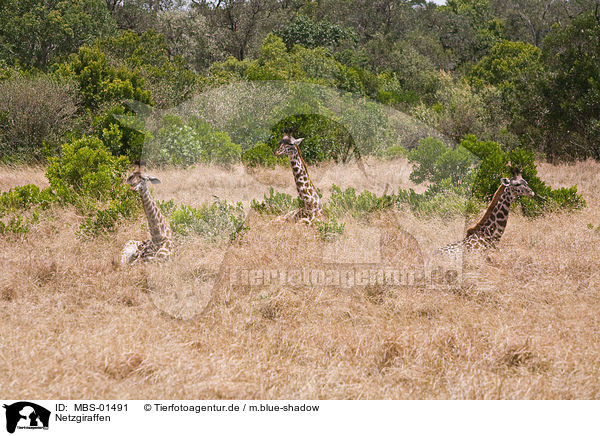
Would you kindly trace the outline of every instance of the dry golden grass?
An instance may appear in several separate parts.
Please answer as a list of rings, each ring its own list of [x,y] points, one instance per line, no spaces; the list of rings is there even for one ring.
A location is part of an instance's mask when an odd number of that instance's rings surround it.
[[[498,251],[474,258],[465,266],[465,283],[447,290],[422,290],[411,287],[386,288],[375,286],[353,288],[292,286],[253,288],[231,286],[223,280],[215,288],[205,285],[218,276],[219,268],[272,268],[307,265],[320,267],[333,257],[350,263],[368,261],[367,243],[402,226],[420,245],[388,240],[388,258],[396,246],[409,262],[419,253],[460,238],[465,223],[420,220],[407,213],[385,213],[366,224],[348,219],[346,234],[338,246],[321,242],[312,228],[271,222],[267,217],[249,216],[250,231],[235,244],[210,244],[198,239],[186,239],[172,265],[144,265],[122,268],[116,260],[125,240],[146,238],[142,219],[121,226],[115,234],[85,242],[73,236],[80,219],[72,210],[55,209],[35,226],[25,240],[0,238],[0,383],[5,398],[94,398],[395,399],[549,399],[600,399],[600,233],[587,229],[587,223],[600,224],[600,163],[585,162],[572,166],[540,165],[541,177],[556,187],[577,184],[589,205],[583,212],[551,215],[531,221],[513,212]],[[164,183],[155,188],[157,197],[194,205],[215,196],[245,203],[264,194],[269,186],[293,194],[290,169],[262,170],[249,177],[241,167],[225,170],[202,166],[186,172],[172,170],[156,172]],[[332,183],[380,193],[409,186],[407,162],[369,162],[364,176],[355,166],[330,166],[310,169],[317,186],[328,189]],[[0,168],[0,189],[31,182],[43,184],[43,168],[20,170]]]

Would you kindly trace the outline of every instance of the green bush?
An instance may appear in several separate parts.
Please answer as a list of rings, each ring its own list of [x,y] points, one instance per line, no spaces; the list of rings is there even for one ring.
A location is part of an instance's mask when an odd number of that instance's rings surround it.
[[[146,159],[157,164],[167,164],[187,166],[194,164],[202,160],[203,151],[201,141],[198,133],[192,127],[188,125],[179,117],[167,114],[163,117],[162,122],[163,127],[159,129],[154,140],[145,151],[147,152]]]
[[[417,148],[409,151],[409,161],[414,165],[410,178],[414,183],[429,183],[427,190],[422,194],[417,194],[413,191],[401,190],[398,195],[398,203],[409,206],[414,213],[430,216],[450,217],[458,213],[471,214],[489,202],[499,186],[501,177],[511,177],[511,169],[519,169],[537,196],[530,198],[519,197],[524,213],[529,216],[536,216],[554,210],[575,210],[586,206],[576,187],[553,190],[537,177],[534,152],[520,148],[505,152],[498,143],[491,141],[480,141],[473,135],[467,135],[456,149],[447,148],[441,141],[430,138],[423,139]]]
[[[183,205],[173,208],[169,218],[170,224],[174,233],[184,236],[196,234],[212,242],[216,242],[224,240],[233,240],[246,229],[244,222],[245,215],[242,204],[239,201],[236,205],[232,205],[224,201],[218,200],[210,204],[203,204],[198,208]]]
[[[370,213],[383,210],[392,207],[396,201],[395,197],[390,195],[379,196],[366,190],[357,195],[354,188],[347,188],[344,192],[337,185],[333,185],[331,196],[326,208],[333,216],[341,216],[348,214],[356,218],[363,218]]]
[[[23,215],[18,213],[11,215],[9,219],[6,220],[6,224],[2,219],[2,215],[0,213],[0,235],[17,236],[22,236],[26,235],[29,231],[31,226],[39,221],[39,215],[37,211],[33,211],[31,215],[27,217]]]
[[[450,219],[458,215],[475,215],[484,205],[468,195],[465,189],[452,185],[447,178],[441,183],[429,189],[420,195],[412,190],[400,190],[397,196],[398,207],[407,206],[415,215],[425,217],[439,217],[445,219]]]
[[[223,165],[228,165],[240,160],[241,147],[233,142],[226,132],[215,131],[209,124],[198,118],[192,118],[186,122],[179,116],[167,114],[162,118],[163,126],[158,130],[155,140],[151,141],[145,151],[145,159],[161,165],[166,164],[188,166],[200,162],[211,162]]]
[[[469,180],[473,166],[476,162],[475,156],[461,145],[454,149],[447,147],[439,140],[429,137],[421,140],[418,147],[408,152],[408,160],[413,166],[413,170],[410,176],[410,180],[417,183],[429,182],[433,184],[438,184],[445,180],[449,180],[452,184],[460,185]]]
[[[241,145],[233,143],[228,133],[219,131],[215,131],[210,136],[212,143],[207,143],[205,146],[207,150],[207,155],[210,162],[216,163],[222,165],[229,165],[240,161],[241,153]]]
[[[28,209],[34,206],[39,206],[43,209],[47,209],[50,205],[56,201],[56,198],[50,187],[40,190],[38,186],[31,184],[22,186],[18,186],[6,192],[0,194],[0,217],[3,211],[23,209]]]
[[[46,188],[41,190],[35,185],[30,184],[13,188],[7,192],[0,193],[0,235],[24,236],[28,233],[31,226],[39,221],[39,211],[46,209],[57,200],[50,188]]]
[[[125,157],[116,157],[111,154],[99,138],[91,136],[86,136],[81,139],[63,145],[61,155],[51,159],[46,174],[52,188],[59,198],[67,202],[76,195],[82,195],[100,201],[112,199],[119,191],[129,191],[122,182],[121,178],[129,167],[129,160]]]
[[[245,151],[242,155],[242,161],[246,167],[252,167],[263,166],[266,167],[273,167],[277,164],[278,160],[273,151],[267,144],[263,143],[257,143],[255,146]]]
[[[128,196],[123,198],[117,198],[105,204],[99,205],[97,210],[86,216],[84,221],[81,225],[79,234],[85,236],[96,236],[107,231],[114,231],[118,222],[122,220],[134,216],[134,212],[139,210],[139,198]]]
[[[271,139],[268,144],[272,150],[276,150],[284,131],[292,131],[296,138],[305,138],[300,147],[303,159],[309,164],[331,159],[337,162],[346,162],[357,150],[352,136],[344,126],[336,121],[318,114],[304,114],[287,117],[276,124],[272,129]]]
[[[576,186],[554,190],[543,182],[537,175],[537,168],[534,161],[535,157],[534,152],[520,148],[517,148],[508,152],[504,151],[498,143],[490,141],[480,141],[473,135],[467,135],[461,143],[463,147],[478,157],[481,162],[474,179],[472,191],[474,196],[483,201],[489,201],[497,189],[502,177],[511,177],[511,168],[519,169],[536,195],[532,198],[520,198],[524,214],[531,216],[538,216],[550,211],[559,210],[577,210],[586,206],[585,200],[578,194]]]
[[[116,222],[121,219],[133,216],[139,209],[139,197],[125,185],[122,180],[130,164],[126,157],[114,157],[99,138],[89,136],[63,145],[61,156],[51,159],[46,174],[53,192],[62,204],[72,204],[87,217],[81,229],[84,234],[95,235],[107,230],[112,230]]]
[[[178,105],[190,98],[198,88],[202,79],[187,67],[183,58],[175,56],[168,52],[165,36],[154,31],[147,31],[138,35],[131,31],[127,30],[114,37],[110,37],[97,41],[96,46],[114,63],[124,62],[131,71],[138,71],[145,81],[145,86],[151,93],[153,101],[159,109]]]
[[[415,105],[420,102],[420,97],[416,92],[403,89],[401,84],[396,75],[389,72],[379,73],[377,77],[378,87],[376,97],[377,101],[384,104],[393,105],[398,105],[402,107]]]
[[[510,120],[504,110],[500,91],[492,85],[476,89],[463,80],[457,80],[446,74],[441,74],[441,85],[435,95],[436,102],[430,106],[422,104],[413,107],[410,112],[416,118],[434,128],[458,143],[466,134],[473,134],[488,140],[502,141],[512,146],[518,141],[508,131]]]
[[[124,99],[132,99],[147,104],[152,104],[150,92],[146,89],[144,79],[138,72],[132,71],[124,67],[116,67],[110,63],[108,57],[98,48],[84,46],[79,49],[78,53],[71,55],[68,62],[58,66],[58,73],[63,76],[74,79],[79,85],[79,90],[84,108],[95,112],[102,104],[118,102]]]
[[[117,104],[108,109],[94,120],[94,126],[95,136],[101,139],[113,156],[127,156],[132,162],[139,159],[146,143],[152,140],[152,135],[145,127],[143,118],[139,116],[130,108]]]
[[[297,44],[310,48],[320,47],[335,48],[345,41],[353,41],[355,38],[353,32],[331,23],[325,20],[315,22],[308,17],[299,14],[292,23],[285,23],[274,33],[284,41],[288,49],[292,49],[293,46]]]
[[[303,204],[299,197],[292,197],[291,195],[279,192],[275,193],[272,187],[269,188],[269,195],[265,194],[263,202],[253,199],[251,202],[251,208],[256,211],[262,214],[275,215],[280,215],[295,209],[301,208]]]
[[[326,241],[333,241],[337,239],[344,233],[345,227],[345,223],[339,223],[333,215],[329,221],[324,221],[320,220],[316,222],[316,226],[321,238]]]

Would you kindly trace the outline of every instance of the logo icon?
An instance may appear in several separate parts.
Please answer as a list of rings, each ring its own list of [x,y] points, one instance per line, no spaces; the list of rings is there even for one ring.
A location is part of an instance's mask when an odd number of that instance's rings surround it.
[[[51,412],[45,408],[34,403],[22,401],[23,402],[17,402],[10,405],[2,405],[6,410],[6,428],[9,433],[14,433],[17,428],[22,429],[48,429],[50,416]]]

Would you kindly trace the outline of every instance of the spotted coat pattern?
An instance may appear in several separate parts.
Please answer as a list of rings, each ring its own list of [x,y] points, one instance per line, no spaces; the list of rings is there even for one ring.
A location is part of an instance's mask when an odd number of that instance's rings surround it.
[[[309,177],[306,165],[300,153],[299,146],[303,138],[296,139],[291,136],[285,135],[279,144],[279,148],[276,153],[278,156],[287,155],[291,165],[295,181],[298,194],[303,203],[303,208],[290,212],[281,218],[284,220],[292,219],[295,221],[311,224],[316,218],[322,216],[322,204],[316,188]]]
[[[496,192],[486,212],[478,223],[467,231],[466,237],[461,241],[451,244],[439,249],[442,253],[456,253],[465,251],[482,250],[495,247],[505,230],[511,205],[518,196],[526,196],[533,197],[535,194],[520,174],[516,174],[512,179],[502,178],[500,186]]]
[[[136,166],[130,176],[128,177],[127,182],[132,190],[137,191],[140,195],[148,223],[151,235],[151,239],[143,241],[136,241],[132,240],[127,242],[122,252],[121,262],[127,264],[134,264],[141,260],[146,261],[154,259],[163,260],[167,259],[171,256],[173,248],[173,237],[171,228],[168,221],[159,208],[152,197],[147,182],[153,183],[153,184],[161,182],[156,178],[146,175],[143,168]]]

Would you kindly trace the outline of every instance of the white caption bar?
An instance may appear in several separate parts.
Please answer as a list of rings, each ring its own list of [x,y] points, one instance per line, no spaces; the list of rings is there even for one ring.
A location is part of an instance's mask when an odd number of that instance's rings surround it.
[[[174,400],[106,401],[0,400],[5,407],[0,412],[0,434],[31,435],[78,435],[135,434],[141,432],[152,434],[258,434],[262,435],[301,434],[374,434],[391,431],[395,434],[458,434],[462,435],[551,434],[598,434],[597,411],[599,403],[592,401],[345,401],[254,401],[221,400],[183,401]],[[42,433],[34,431],[46,428]]]

